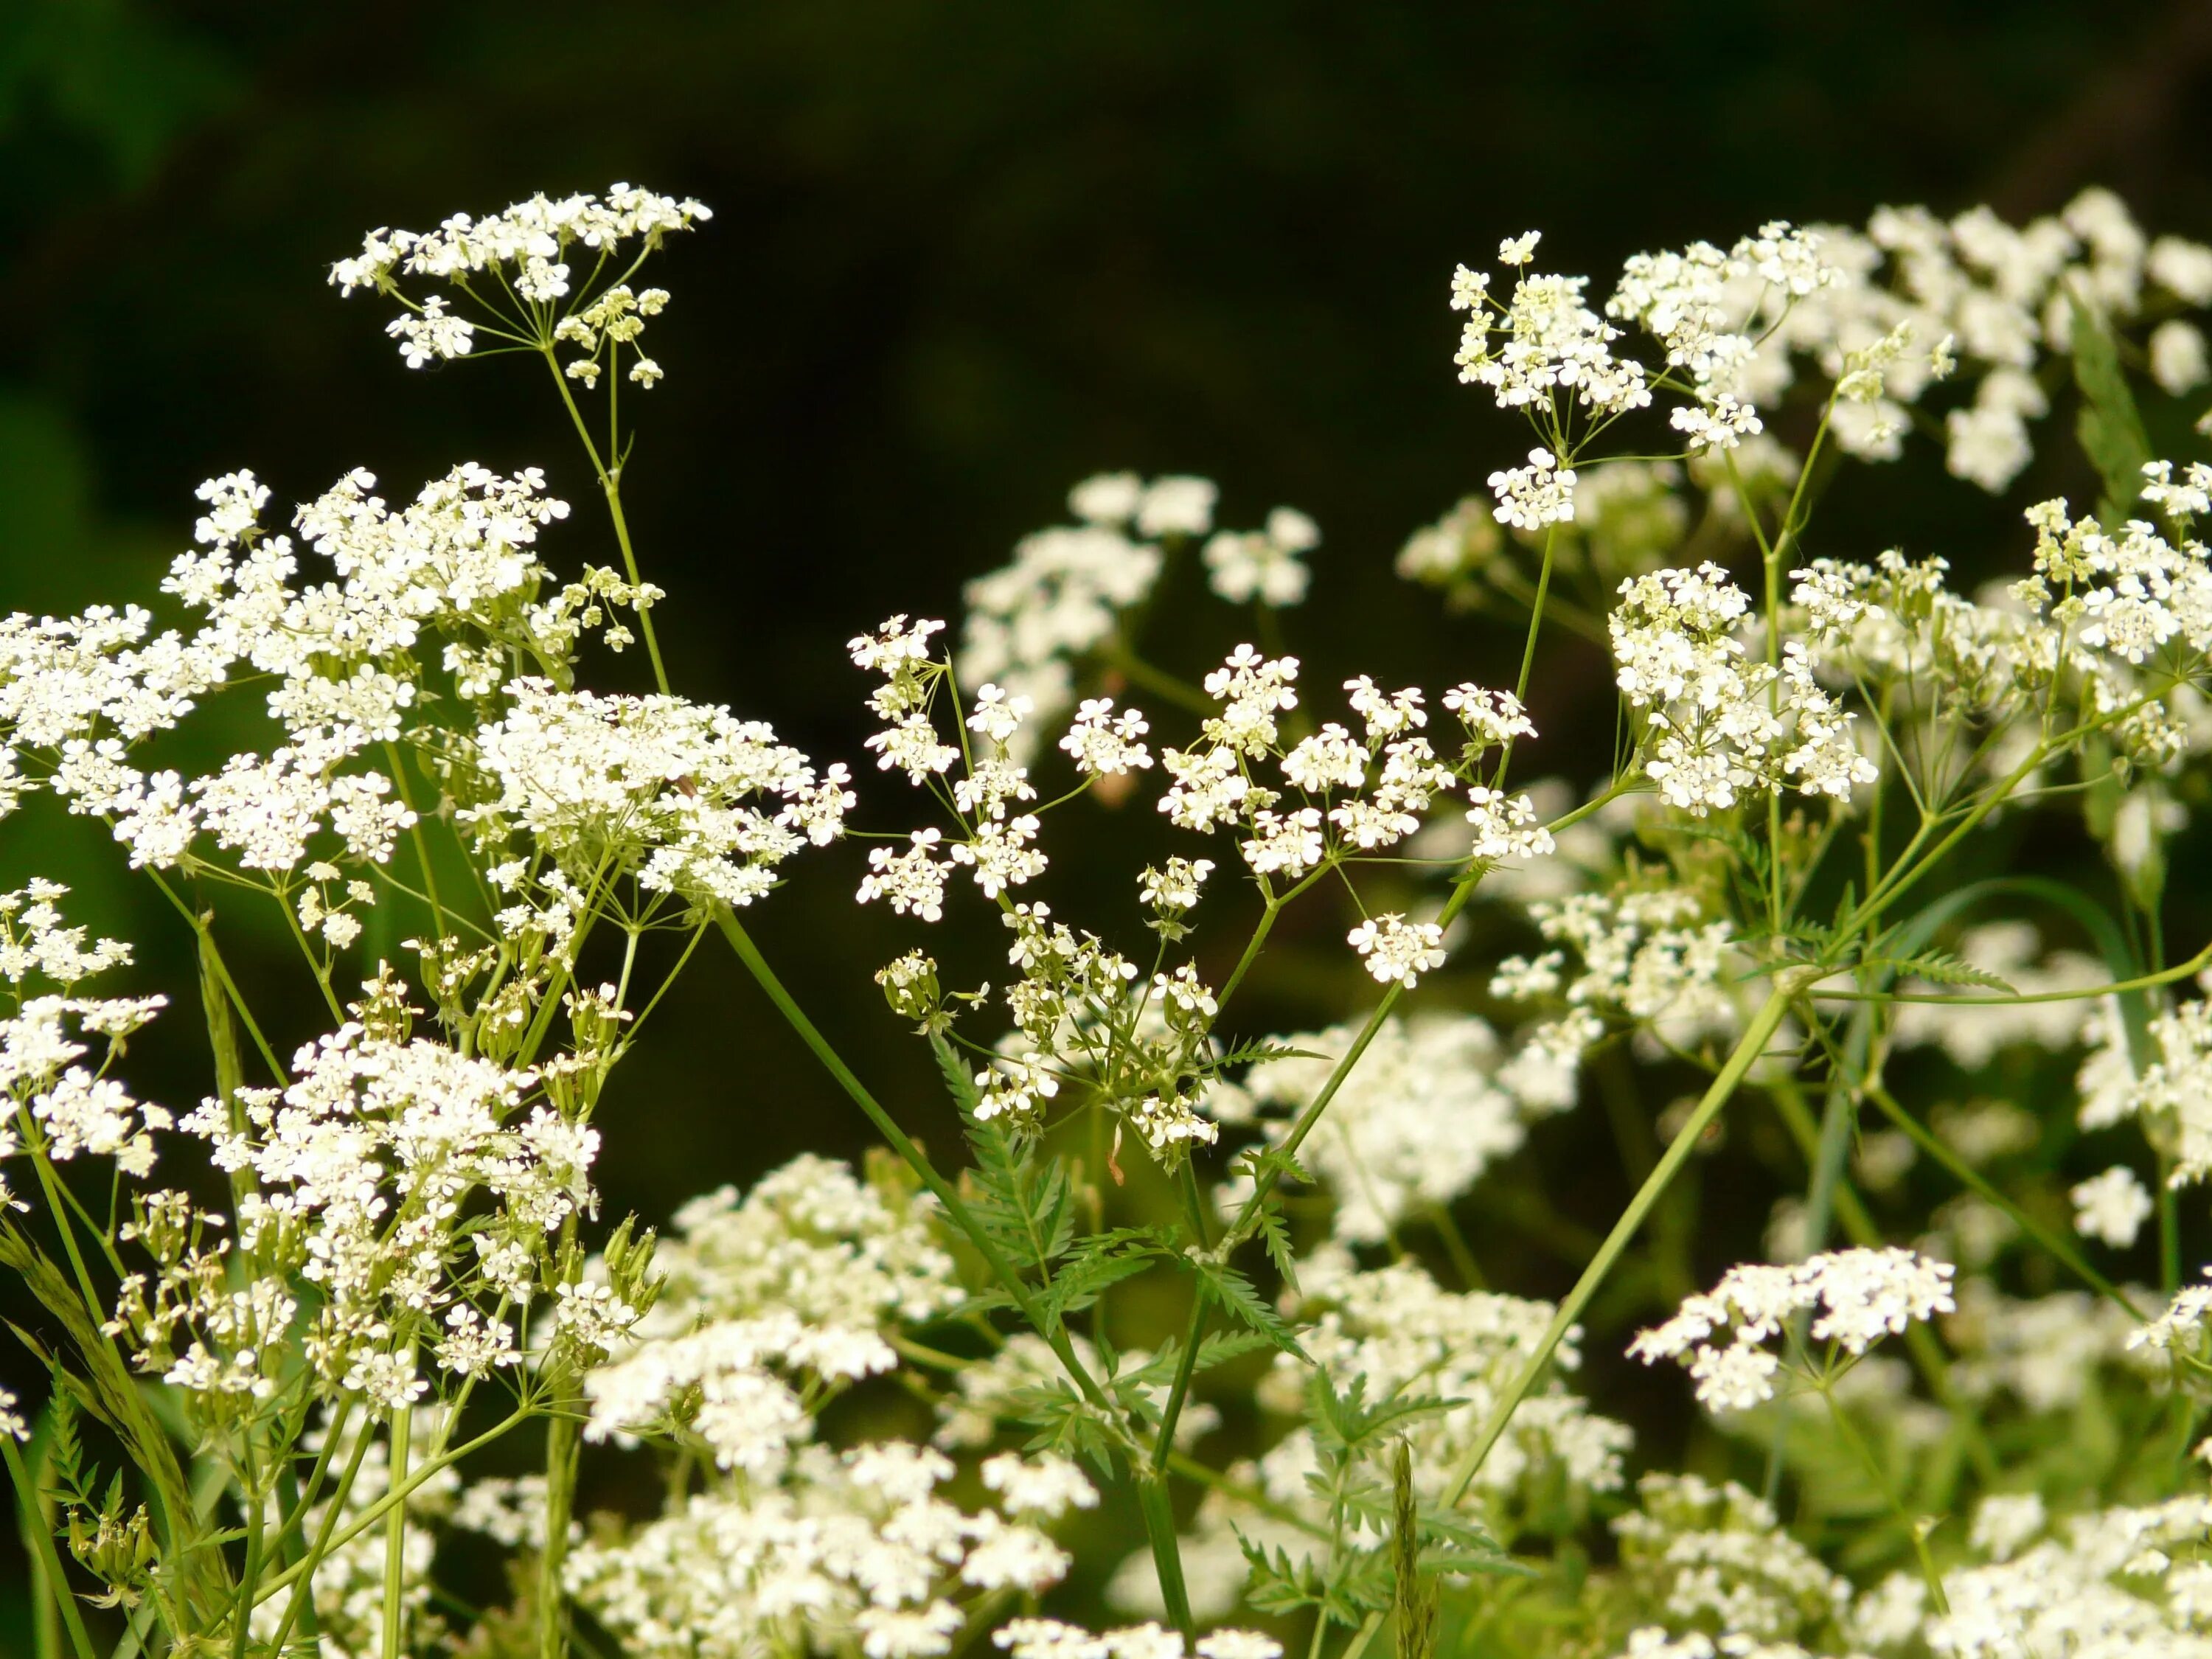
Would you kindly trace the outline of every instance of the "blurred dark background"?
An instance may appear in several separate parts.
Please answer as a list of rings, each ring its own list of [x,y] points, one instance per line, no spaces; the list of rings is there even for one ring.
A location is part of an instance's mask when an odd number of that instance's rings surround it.
[[[652,271],[676,296],[653,345],[669,377],[648,400],[626,493],[679,689],[767,720],[816,753],[858,755],[862,686],[841,643],[891,611],[957,615],[958,586],[1062,512],[1067,485],[1104,467],[1214,477],[1231,525],[1294,502],[1323,526],[1314,603],[1289,622],[1318,684],[1370,667],[1395,683],[1509,678],[1501,640],[1389,577],[1395,549],[1527,441],[1454,376],[1446,283],[1455,261],[1487,262],[1501,234],[1543,227],[1547,267],[1606,275],[1636,248],[1730,238],[1770,217],[1857,221],[1884,201],[2046,212],[2092,181],[2113,185],[2150,228],[2211,239],[2212,5],[2185,3],[1584,4],[837,3],[289,5],[11,0],[0,28],[0,607],[42,611],[143,599],[189,534],[200,478],[249,466],[289,505],[362,465],[397,498],[458,459],[544,467],[580,511],[550,545],[555,562],[612,562],[588,477],[533,366],[501,361],[410,374],[381,332],[389,307],[326,288],[325,270],[372,225],[429,226],[448,213],[628,180],[707,201],[718,216]],[[855,1150],[860,1124],[718,947],[707,949],[603,1113],[610,1205],[662,1218],[684,1196],[811,1148]],[[866,981],[909,936],[849,902],[858,852],[809,859],[757,921],[771,957],[912,1122],[943,1138],[921,1064]],[[183,928],[125,881],[116,848],[43,810],[0,828],[0,866],[70,880],[88,916],[141,941],[145,981],[189,984]],[[1880,478],[1884,518],[1958,558],[2009,534],[2062,456],[1996,503],[1946,479],[1927,446]],[[1284,974],[1246,1012],[1278,1030],[1334,1017],[1364,999],[1334,915],[1283,935]],[[1620,1203],[1614,1174],[1581,1176],[1572,1120],[1540,1135],[1527,1181],[1600,1224]],[[141,1087],[183,1104],[207,1086],[188,1005],[141,1042]],[[1601,672],[1537,685],[1539,722],[1568,752],[1582,722],[1601,760],[1612,721]],[[316,1028],[247,930],[236,947],[289,1042]],[[1492,1261],[1501,1286],[1557,1294],[1571,1268],[1503,1243]],[[1763,1191],[1741,1204],[1744,1243],[1766,1213]]]

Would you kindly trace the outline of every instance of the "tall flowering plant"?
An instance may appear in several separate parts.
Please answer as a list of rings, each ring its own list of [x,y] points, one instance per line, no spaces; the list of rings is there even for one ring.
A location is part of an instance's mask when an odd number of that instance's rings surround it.
[[[2212,1170],[2212,1016],[2185,989],[2212,960],[2166,947],[2166,845],[2188,822],[2212,636],[2212,465],[2153,453],[2128,369],[2178,398],[2204,382],[2212,248],[2144,234],[2100,192],[2029,227],[1887,209],[1862,230],[1790,227],[1630,260],[1608,297],[1538,267],[1534,232],[1452,279],[1462,378],[1530,422],[1533,448],[1404,547],[1401,574],[1522,623],[1523,646],[1486,678],[1431,691],[1361,674],[1317,696],[1284,641],[1322,532],[1295,508],[1224,530],[1206,480],[1101,474],[969,593],[962,627],[898,614],[848,641],[878,729],[848,768],[672,689],[622,499],[637,398],[664,377],[642,338],[670,297],[637,276],[705,208],[622,186],[369,238],[331,280],[386,299],[407,363],[535,355],[582,443],[619,562],[556,574],[563,520],[542,474],[459,466],[395,507],[358,471],[270,528],[270,489],[246,471],[213,480],[165,604],[0,623],[0,810],[41,792],[105,828],[194,941],[212,1090],[195,1106],[138,1098],[125,1045],[167,1002],[131,987],[131,947],[74,926],[52,881],[0,896],[2,1260],[39,1309],[17,1331],[46,1389],[0,1413],[45,1654],[799,1656],[930,1659],[986,1644],[1020,1659],[1359,1659],[1368,1650],[1644,1656],[2195,1652],[2212,1638],[2212,1501],[2195,1466],[2212,1292],[2182,1282],[2190,1192]],[[815,1157],[685,1205],[665,1236],[599,1214],[595,1107],[675,977],[708,940],[727,945],[884,1142],[862,1169]],[[801,853],[864,842],[857,898],[913,926],[915,946],[865,975],[930,1056],[966,1144],[927,1154],[793,1000],[744,925]],[[1832,544],[1814,525],[1829,491],[1927,433],[1966,483],[2002,491],[2063,394],[2100,498],[2030,507],[2009,578],[1961,592],[1942,557]],[[1683,1176],[1747,1095],[1780,1125],[1770,1255],[1704,1279]],[[1685,1380],[1706,1418],[1694,1472],[1668,1469],[1576,1385],[1592,1318],[1655,1311],[1628,1354]],[[1540,653],[1565,634],[1608,654],[1620,701],[1612,766],[1592,788],[1541,775],[1528,700]],[[1239,1018],[1285,914],[1331,904],[1364,994],[1322,1030],[1268,1033]],[[1601,1234],[1513,1189],[1532,1132],[1597,1098],[1634,1194]],[[270,1041],[223,954],[243,908],[280,917],[329,1026],[288,1057]],[[1050,820],[1085,802],[1157,814],[1185,849],[1042,896]],[[1194,564],[1249,635],[1190,678],[1145,654],[1147,608],[1176,566]],[[1573,1268],[1557,1304],[1492,1291],[1460,1220],[1473,1205]],[[2123,902],[2106,908],[2020,860],[2018,825],[2051,823],[2102,848]],[[266,743],[188,776],[168,735],[216,699],[266,708]],[[927,939],[954,904],[995,915],[1006,954],[996,988],[949,975]],[[656,1511],[580,1516],[585,1456],[655,1462]],[[832,1406],[886,1379],[919,1404],[911,1433],[856,1439]],[[490,1547],[510,1563],[503,1607],[453,1594],[456,1556]],[[643,646],[653,693],[592,690],[594,653]],[[2159,1285],[2124,1284],[2125,1253],[2155,1216]]]

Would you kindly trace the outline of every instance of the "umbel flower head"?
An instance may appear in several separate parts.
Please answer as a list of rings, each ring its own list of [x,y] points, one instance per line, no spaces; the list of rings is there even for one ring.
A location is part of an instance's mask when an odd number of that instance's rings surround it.
[[[1739,1411],[1774,1397],[1773,1380],[1784,1362],[1766,1347],[1798,1313],[1813,1312],[1808,1338],[1856,1358],[1883,1336],[1902,1332],[1909,1323],[1954,1310],[1952,1267],[1900,1249],[1856,1249],[1819,1255],[1791,1266],[1745,1265],[1731,1269],[1711,1291],[1689,1297],[1674,1318],[1638,1335],[1628,1352],[1648,1364],[1671,1358],[1684,1364],[1696,1382],[1698,1401],[1717,1412]],[[1713,1340],[1725,1331],[1729,1340],[1723,1346]]]
[[[657,288],[634,294],[627,278],[668,236],[713,217],[703,204],[617,184],[602,197],[582,193],[552,200],[540,194],[483,218],[457,213],[426,234],[380,228],[365,236],[360,255],[334,263],[329,280],[345,295],[366,288],[399,300],[408,309],[386,327],[410,368],[468,355],[480,331],[502,341],[550,349],[556,340],[581,352],[564,367],[567,376],[590,387],[621,347],[632,351],[629,380],[648,388],[663,376],[659,366],[636,349],[645,319],[661,311],[669,295]],[[445,294],[412,299],[410,283],[444,285],[481,313],[477,321],[456,314]]]

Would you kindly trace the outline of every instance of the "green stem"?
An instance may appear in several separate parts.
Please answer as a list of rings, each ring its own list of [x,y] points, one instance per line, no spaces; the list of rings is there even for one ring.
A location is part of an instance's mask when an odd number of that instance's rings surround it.
[[[388,1468],[392,1491],[400,1495],[386,1516],[382,1595],[382,1659],[399,1659],[404,1647],[405,1516],[404,1488],[411,1452],[412,1407],[401,1407],[392,1413],[389,1432]]]
[[[1531,605],[1531,615],[1516,687],[1516,699],[1525,705],[1526,698],[1553,568],[1559,521],[1554,520],[1547,524],[1535,592]]]
[[[256,1022],[213,939],[208,920],[192,910],[155,869],[147,870],[157,887],[198,935],[206,962],[220,981],[239,1017],[246,1027],[273,1079],[280,1085],[289,1082],[289,1074]]]
[[[1121,1416],[1077,1354],[1058,1322],[1046,1319],[1024,1281],[1017,1274],[957,1191],[865,1087],[785,988],[733,912],[725,906],[717,908],[716,922],[740,959],[783,1017],[825,1068],[962,1229],[1024,1319],[1048,1342],[1066,1370],[1091,1404],[1117,1423]]]
[[[1925,1528],[1907,1510],[1870,1448],[1836,1399],[1832,1388],[1824,1384],[1819,1389],[1841,1437],[1850,1444],[1912,1540],[1916,1554],[1938,1614],[1948,1617],[1950,1609],[1940,1573],[1927,1545]]]
[[[426,900],[432,915],[434,930],[441,942],[448,933],[445,908],[441,903],[421,816],[414,806],[401,756],[395,744],[386,743],[384,747],[401,804],[415,820],[410,826],[410,839],[422,873]]]
[[[1139,1468],[1136,1476],[1137,1496],[1152,1548],[1164,1606],[1170,1622],[1182,1634],[1187,1649],[1194,1640],[1194,1625],[1180,1559],[1177,1529],[1167,1486],[1156,1471]]]
[[[642,582],[621,502],[619,480],[603,459],[573,398],[549,342],[541,349],[557,389],[587,453],[608,507],[628,580],[635,587]],[[647,649],[658,690],[664,696],[670,694],[670,684],[659,650],[648,606],[639,606],[635,611]]]
[[[1801,968],[1781,975],[1722,1068],[1558,1310],[1536,1348],[1486,1422],[1480,1437],[1451,1472],[1445,1486],[1449,1504],[1458,1504],[1521,1403],[1551,1361],[1552,1355],[1641,1226],[1648,1213],[1764,1050],[1808,975],[1818,970]]]
[[[1908,1112],[1881,1083],[1869,1082],[1865,1095],[1914,1145],[1975,1194],[2001,1209],[2028,1237],[2055,1257],[2098,1293],[2141,1322],[2148,1316],[2135,1306],[2124,1292],[2090,1266],[2069,1243],[2041,1224],[1962,1159]]]
[[[296,1583],[268,1651],[281,1655],[304,1608],[311,1607],[315,1572],[333,1546],[335,1534],[342,1520],[345,1497],[349,1492],[374,1437],[370,1425],[365,1423],[359,1431],[353,1452],[336,1492],[332,1495],[312,1547],[301,1560],[265,1583],[261,1594],[266,1597],[292,1581]],[[237,1616],[243,1620],[251,1617],[252,1607],[242,1607]]]
[[[36,1487],[24,1463],[14,1437],[0,1431],[0,1450],[27,1516],[26,1528],[38,1553],[38,1565],[52,1600],[58,1607],[79,1659],[94,1659],[93,1647],[64,1572],[52,1529],[36,1522],[40,1510]]]
[[[562,1659],[568,1648],[565,1593],[562,1577],[580,1449],[580,1425],[568,1417],[556,1417],[548,1426],[546,1530],[539,1560],[538,1607],[539,1659]]]

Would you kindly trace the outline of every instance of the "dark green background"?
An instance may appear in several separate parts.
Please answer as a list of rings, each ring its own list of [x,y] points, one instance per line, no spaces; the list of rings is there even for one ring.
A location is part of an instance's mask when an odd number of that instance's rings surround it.
[[[201,477],[251,466],[289,504],[364,464],[397,495],[458,459],[544,467],[580,511],[550,545],[558,565],[611,558],[585,474],[543,382],[511,362],[410,374],[382,334],[383,302],[339,300],[323,272],[363,231],[625,179],[708,201],[718,216],[654,271],[676,298],[652,343],[670,378],[649,399],[628,494],[647,572],[676,595],[661,622],[679,689],[763,718],[817,753],[857,755],[861,686],[841,641],[890,611],[954,614],[958,585],[1060,514],[1066,485],[1097,468],[1201,471],[1219,480],[1232,524],[1293,501],[1323,526],[1314,604],[1290,622],[1315,683],[1510,678],[1503,635],[1449,618],[1387,570],[1401,538],[1527,445],[1453,374],[1446,282],[1455,260],[1486,262],[1501,234],[1542,226],[1547,264],[1605,276],[1633,249],[1735,235],[1771,216],[1857,221],[1883,201],[2045,212],[2090,181],[2118,187],[2151,228],[2212,237],[2203,110],[2212,87],[2212,7],[2200,3],[1620,4],[976,3],[158,5],[119,0],[11,0],[0,22],[0,607],[45,610],[142,599],[188,533]],[[855,1121],[719,951],[709,949],[603,1112],[609,1202],[659,1218],[684,1195],[810,1148],[857,1148]],[[908,939],[888,917],[852,909],[857,851],[805,859],[757,924],[771,956],[911,1122],[943,1136],[922,1072],[866,977]],[[1827,552],[1861,556],[1900,538],[1966,562],[2015,531],[2021,502],[2080,482],[2056,454],[1997,504],[1947,480],[1926,447],[1826,521]],[[79,824],[35,811],[0,829],[0,867],[65,876],[93,913],[143,941],[146,981],[185,986],[181,929],[123,884],[118,855]],[[1327,906],[1291,926],[1249,1018],[1289,1026],[1357,1006],[1363,986]],[[1595,1222],[1618,1208],[1620,1180],[1587,1117],[1547,1127],[1516,1182]],[[1534,696],[1555,763],[1588,775],[1612,731],[1601,665],[1570,657]],[[141,1085],[181,1104],[206,1085],[191,1009],[142,1042]],[[1477,1199],[1467,1218],[1502,1285],[1556,1294],[1568,1269],[1520,1246]],[[288,1042],[315,1028],[249,928],[236,946]],[[1714,1182],[1716,1257],[1753,1237],[1771,1190]],[[1100,925],[1134,927],[1121,866],[1100,896],[1051,889]],[[1167,620],[1170,653],[1228,644],[1226,613]],[[1656,1407],[1601,1359],[1609,1408],[1648,1419]],[[1065,845],[1115,850],[1130,824],[1093,819]],[[984,971],[997,942],[953,936]],[[877,823],[905,806],[874,788]]]

